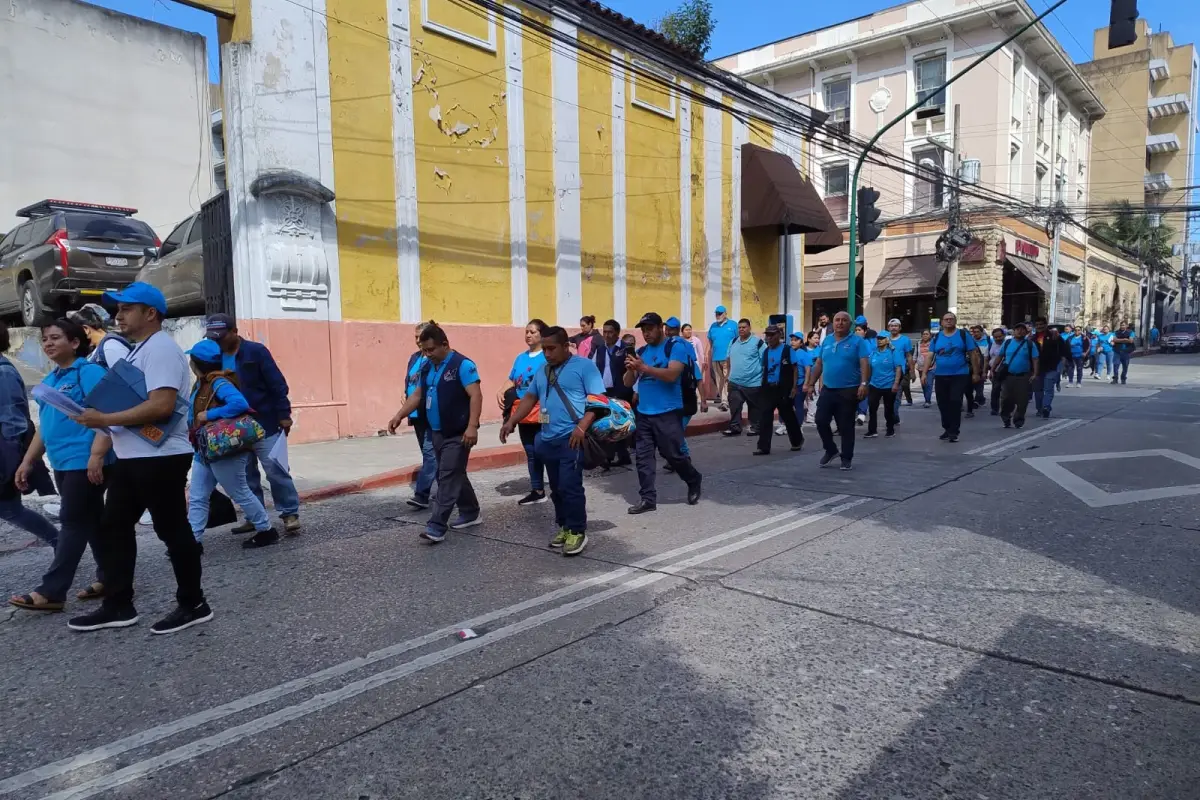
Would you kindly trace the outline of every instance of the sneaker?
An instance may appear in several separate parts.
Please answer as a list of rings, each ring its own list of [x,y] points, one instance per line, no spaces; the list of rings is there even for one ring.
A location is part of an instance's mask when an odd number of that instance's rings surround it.
[[[168,615],[151,626],[151,633],[160,635],[179,632],[193,626],[207,622],[213,619],[213,613],[207,602],[203,602],[191,608],[180,606]]]
[[[247,539],[242,542],[243,549],[255,549],[272,545],[278,542],[279,538],[279,533],[273,528],[264,531],[258,532],[253,536]]]
[[[460,514],[455,520],[450,523],[450,528],[456,530],[462,530],[481,525],[483,521],[480,514],[470,518]]]
[[[252,523],[244,521],[231,529],[230,534],[241,534],[250,533],[255,531],[254,525]]]
[[[1118,384],[1118,380],[1115,378],[1114,378],[1111,380],[1111,384],[1114,385]]]
[[[831,453],[829,452],[824,453],[819,462],[819,467],[825,467],[836,458],[839,456],[839,452],[835,451]]]
[[[991,413],[992,416],[997,416],[999,415],[999,411],[997,410],[992,410]]]
[[[721,403],[718,405],[718,409],[723,412],[729,412],[729,407],[727,403]]]
[[[947,441],[951,443],[957,443],[959,440],[959,436],[956,434],[954,434],[949,436]]]
[[[1010,420],[1004,418],[1003,423],[1003,427],[1007,429],[1007,428],[1011,428],[1012,424]]]
[[[444,540],[446,536],[445,532],[437,532],[426,528],[420,535],[421,538],[434,544],[440,543]]]
[[[949,434],[945,432],[944,432],[939,436],[939,440],[945,441],[949,439]]]
[[[534,490],[518,501],[518,506],[526,506],[543,503],[547,501],[547,497],[544,490]]]
[[[741,434],[741,429],[739,428],[730,427],[725,429],[721,433],[722,436],[730,437],[737,436]]]
[[[965,418],[970,419],[974,418],[975,416],[974,411],[970,411],[965,414]]]
[[[548,547],[555,549],[562,548],[569,534],[570,533],[564,528],[559,530],[553,539],[549,543]]]
[[[301,523],[298,515],[295,514],[283,515],[284,530],[287,535],[295,535],[301,530]]]
[[[564,556],[572,556],[580,554],[585,549],[587,541],[586,533],[581,533],[567,532],[562,548]]]
[[[696,484],[688,487],[688,489],[686,501],[688,505],[697,505],[701,498],[701,483],[697,482]]]
[[[867,421],[867,416],[863,414],[858,414],[856,417],[856,425],[864,425]]]
[[[412,508],[422,510],[430,508],[430,498],[415,495],[414,496],[406,500],[406,504]]]
[[[668,463],[664,465],[663,470],[664,473],[672,474],[676,471],[672,465]]]
[[[749,437],[756,437],[760,434],[757,427],[751,427],[748,431],[746,435]]]
[[[42,506],[42,513],[48,518],[57,520],[59,518],[61,511],[61,503],[47,503]]]
[[[139,622],[139,616],[134,607],[131,605],[124,608],[113,608],[106,606],[102,606],[94,612],[69,619],[68,626],[71,630],[87,632],[110,628],[120,628],[133,626]]]
[[[931,403],[929,402],[924,402],[921,407],[927,409],[931,407]]]
[[[1093,379],[1099,380],[1100,378],[1101,377],[1097,374],[1094,374],[1092,375]]]
[[[878,432],[869,432],[862,437],[865,439],[869,439],[878,438]]]
[[[853,468],[852,462],[850,459],[842,458],[840,465],[840,471],[851,471]]]
[[[144,526],[150,526],[154,523],[151,515],[149,511],[143,513],[138,522],[139,525]]]
[[[894,429],[886,432],[885,437],[886,438],[893,438],[896,434],[895,430]]]
[[[1015,429],[1020,429],[1024,427],[1024,421],[1023,420],[1014,422]]]
[[[786,426],[781,423],[776,425],[774,431],[774,435],[778,436],[782,436],[786,434]]]
[[[1049,419],[1051,415],[1051,408],[1044,408],[1041,412],[1041,416],[1046,419]]]

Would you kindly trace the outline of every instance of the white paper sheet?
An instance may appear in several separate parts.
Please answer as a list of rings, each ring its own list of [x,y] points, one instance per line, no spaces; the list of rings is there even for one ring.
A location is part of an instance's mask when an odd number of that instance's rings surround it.
[[[288,458],[287,445],[287,435],[280,435],[269,452],[269,457],[280,465],[282,469],[290,474],[290,466]]]
[[[31,395],[36,401],[52,407],[71,417],[77,416],[83,412],[84,408],[67,395],[62,392],[39,383],[31,391]],[[112,433],[107,427],[98,430],[108,434]]]

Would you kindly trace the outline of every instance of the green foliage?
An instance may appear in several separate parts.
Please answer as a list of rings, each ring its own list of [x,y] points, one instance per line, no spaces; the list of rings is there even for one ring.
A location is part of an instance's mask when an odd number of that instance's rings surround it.
[[[1164,224],[1154,227],[1149,214],[1142,210],[1134,209],[1128,201],[1120,201],[1111,205],[1112,219],[1094,224],[1095,230],[1102,236],[1132,251],[1139,253],[1144,260],[1152,264],[1161,264],[1167,262],[1172,256],[1171,240],[1177,231]]]
[[[656,30],[676,45],[700,58],[707,55],[715,25],[711,0],[683,0],[682,4],[674,11],[669,13],[656,22],[653,26]]]

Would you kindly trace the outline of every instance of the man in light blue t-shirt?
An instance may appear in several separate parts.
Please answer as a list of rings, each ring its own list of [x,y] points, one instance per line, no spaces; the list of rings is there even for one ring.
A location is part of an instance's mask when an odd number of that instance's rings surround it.
[[[718,305],[715,310],[715,321],[709,325],[707,336],[710,347],[710,362],[720,410],[724,411],[728,410],[728,385],[730,371],[729,356],[729,346],[738,336],[738,326],[727,315],[727,308],[723,305]]]
[[[1015,424],[1017,428],[1023,427],[1029,402],[1032,383],[1037,379],[1039,367],[1038,361],[1040,350],[1029,335],[1028,326],[1022,322],[1014,326],[1013,337],[1004,341],[991,362],[993,376],[1002,375],[1001,382],[1000,413],[1005,429]]]
[[[901,333],[902,324],[898,318],[894,318],[889,321],[887,326],[890,342],[904,363],[900,391],[896,393],[894,402],[895,422],[899,425],[899,411],[901,400],[901,394],[905,397],[907,405],[912,406],[911,386],[914,370],[914,348],[911,338]]]
[[[762,356],[765,345],[761,339],[753,335],[750,319],[742,319],[737,324],[738,336],[729,346],[729,396],[730,424],[722,435],[733,436],[740,434],[743,404],[747,407],[749,419],[749,436],[758,436],[759,403],[763,374]]]
[[[833,321],[833,334],[826,337],[817,352],[815,364],[806,377],[803,392],[810,394],[820,379],[823,387],[818,397],[815,423],[825,451],[819,463],[823,468],[840,455],[842,471],[852,470],[855,434],[855,418],[859,402],[866,397],[871,371],[869,363],[870,347],[864,338],[852,332],[850,316],[843,311],[836,314]],[[835,420],[841,437],[840,449],[834,441],[831,423]]]

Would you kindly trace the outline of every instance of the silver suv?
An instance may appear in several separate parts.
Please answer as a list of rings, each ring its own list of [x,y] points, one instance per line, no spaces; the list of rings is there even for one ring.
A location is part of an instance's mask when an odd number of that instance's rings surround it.
[[[203,227],[199,212],[189,217],[174,228],[156,252],[150,252],[151,257],[139,272],[137,280],[151,284],[162,291],[167,301],[169,314],[176,316],[192,313],[204,314],[204,300]]]

